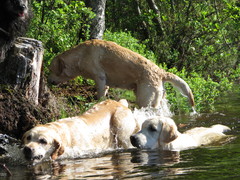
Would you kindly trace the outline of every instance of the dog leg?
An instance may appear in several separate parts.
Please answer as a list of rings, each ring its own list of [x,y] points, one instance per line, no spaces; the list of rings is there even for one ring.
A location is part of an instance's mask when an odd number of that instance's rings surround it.
[[[116,147],[127,148],[133,147],[132,146],[130,140],[130,136],[134,133],[139,130],[133,114],[132,113],[130,109],[125,109],[121,107],[118,107],[112,119],[111,120],[112,127],[111,131],[113,136],[115,136],[116,142]]]
[[[99,77],[98,75],[96,79],[95,79],[97,91],[97,98],[100,99],[102,97],[106,96],[107,92],[108,92],[109,86],[106,86],[106,76],[104,75],[99,75]]]
[[[137,88],[136,97],[138,106],[141,107],[146,107],[150,106],[156,108],[158,108],[160,105],[161,98],[162,96],[158,90],[150,85],[146,84],[139,84]]]

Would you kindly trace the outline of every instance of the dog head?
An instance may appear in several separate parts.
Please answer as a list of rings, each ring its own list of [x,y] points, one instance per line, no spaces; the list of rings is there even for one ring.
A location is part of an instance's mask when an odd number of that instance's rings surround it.
[[[76,77],[78,75],[74,75],[74,71],[73,68],[77,65],[75,65],[72,67],[68,66],[65,62],[64,60],[65,58],[61,55],[57,55],[52,61],[49,68],[50,70],[50,74],[48,78],[48,82],[53,84],[57,84],[65,82]]]
[[[176,125],[172,119],[165,117],[157,117],[155,118],[146,120],[142,125],[142,130],[137,133],[131,136],[130,138],[132,145],[138,148],[148,148],[152,149],[160,147],[162,143],[169,143],[177,138],[178,136],[177,126]]]
[[[9,15],[13,16],[14,18],[18,18],[25,19],[28,15],[28,0],[4,0],[5,2],[5,7],[8,14]]]
[[[42,126],[38,126],[28,131],[23,135],[22,142],[24,147],[23,148],[23,152],[26,159],[26,160],[31,161],[32,164],[35,164],[45,159],[49,159],[51,157],[52,160],[54,160],[64,153],[64,148],[62,145],[59,137],[56,137],[56,133]]]

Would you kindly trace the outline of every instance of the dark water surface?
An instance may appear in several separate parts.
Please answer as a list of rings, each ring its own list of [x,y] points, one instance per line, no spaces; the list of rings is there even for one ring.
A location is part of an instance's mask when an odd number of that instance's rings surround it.
[[[11,172],[12,176],[7,177],[6,172],[3,168],[0,168],[0,179],[15,179],[19,180],[32,179],[240,179],[240,138],[239,134],[240,128],[240,92],[238,92],[221,98],[221,101],[216,104],[216,111],[213,113],[208,113],[202,114],[196,117],[184,116],[173,116],[174,120],[178,123],[185,123],[189,125],[184,128],[180,129],[180,132],[192,127],[201,126],[208,126],[220,123],[228,126],[233,130],[229,133],[235,137],[233,138],[229,138],[222,144],[217,144],[213,146],[205,147],[178,152],[174,152],[155,150],[139,150],[135,149],[125,150],[120,150],[106,153],[93,157],[82,158],[73,160],[67,160],[57,161],[53,163],[49,162],[45,162],[35,167],[28,167],[24,165],[20,165],[16,162],[11,164],[5,163]]]

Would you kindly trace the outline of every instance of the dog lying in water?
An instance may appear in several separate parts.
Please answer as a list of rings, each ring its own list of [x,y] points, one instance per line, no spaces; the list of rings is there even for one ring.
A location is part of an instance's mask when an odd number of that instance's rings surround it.
[[[101,97],[106,95],[109,87],[116,87],[118,88],[134,90],[136,97],[137,104],[141,107],[145,107],[150,106],[156,108],[160,107],[161,100],[165,97],[164,85],[165,81],[170,83],[179,89],[184,96],[188,97],[190,103],[193,108],[194,104],[194,98],[191,89],[185,81],[179,77],[158,67],[158,66],[151,61],[136,53],[113,42],[100,40],[89,40],[55,57],[50,65],[50,74],[48,79],[50,83],[57,84],[67,81],[81,75],[82,77],[93,79],[96,83],[98,99]]]
[[[28,160],[35,164],[45,159],[49,159],[56,160],[59,156],[64,157],[68,157],[70,153],[74,150],[77,152],[81,152],[93,150],[93,152],[100,150],[105,150],[109,148],[121,147],[126,148],[132,147],[129,138],[132,134],[138,131],[138,126],[133,116],[132,111],[128,108],[128,104],[126,100],[120,100],[119,102],[111,100],[107,100],[97,104],[81,115],[76,117],[61,119],[55,122],[48,123],[44,125],[39,125],[26,132],[23,136],[22,140],[24,147],[23,152],[27,160]]]
[[[203,127],[198,127],[185,131],[187,132],[181,133],[179,132],[175,123],[171,118],[165,117],[157,117],[155,118],[146,120],[142,125],[142,129],[137,133],[131,136],[130,138],[132,145],[138,148],[151,148],[149,149],[159,148],[163,150],[178,151],[198,147],[204,145],[208,145],[212,143],[217,142],[227,136],[223,133],[230,130],[230,128],[226,126],[218,124],[214,125],[209,128]]]

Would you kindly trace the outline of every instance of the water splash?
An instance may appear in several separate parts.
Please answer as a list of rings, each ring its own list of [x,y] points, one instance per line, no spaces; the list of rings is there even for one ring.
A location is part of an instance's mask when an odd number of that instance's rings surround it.
[[[199,116],[200,115],[195,109],[195,107],[192,107],[192,113],[191,111],[190,116]]]
[[[0,163],[3,162],[7,162],[13,164],[23,165],[28,164],[24,157],[21,146],[19,141],[12,138],[6,135],[2,135],[2,137],[0,133],[0,148],[4,149],[7,153],[6,153],[2,156],[0,156]],[[135,118],[138,120],[140,126],[145,119],[147,119],[158,116],[172,116],[173,114],[170,110],[170,105],[169,105],[167,100],[166,99],[162,101],[161,106],[161,107],[156,109],[156,108],[149,107],[138,109],[134,109],[133,113]],[[86,151],[80,150],[76,147],[75,147],[71,149],[65,149],[66,153],[59,158],[61,159],[76,158],[93,157],[105,152],[116,150],[116,149],[111,148],[107,149],[100,149],[88,150]]]
[[[135,118],[138,122],[141,125],[146,119],[153,118],[159,116],[161,116],[170,117],[174,115],[174,113],[170,111],[170,104],[169,104],[167,99],[163,99],[161,103],[161,104],[160,108],[146,107],[141,108],[139,109],[135,108],[133,112]]]

